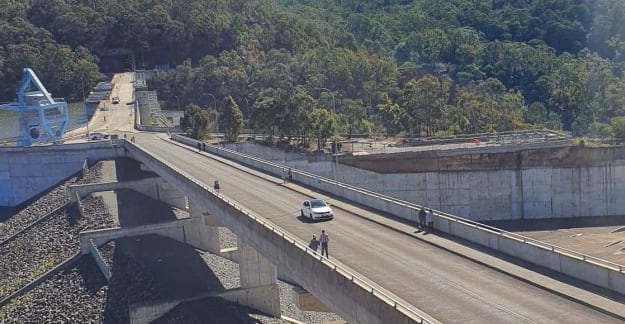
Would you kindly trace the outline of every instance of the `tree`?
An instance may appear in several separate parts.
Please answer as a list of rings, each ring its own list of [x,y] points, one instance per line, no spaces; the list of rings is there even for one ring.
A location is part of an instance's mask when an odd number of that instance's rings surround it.
[[[614,133],[614,136],[622,141],[625,140],[625,117],[621,116],[617,117],[615,117],[610,120],[610,126],[611,126]]]
[[[204,139],[208,131],[209,127],[209,118],[208,114],[206,110],[202,110],[199,106],[192,104],[185,107],[185,111],[184,115],[181,119],[180,123],[181,129],[189,134],[192,138],[200,140]]]
[[[363,126],[363,122],[366,117],[366,112],[364,104],[361,99],[357,100],[345,99],[342,105],[341,114],[340,114],[342,118],[345,122],[348,128],[348,132],[350,139],[355,130],[362,131]]]
[[[335,117],[328,110],[320,108],[314,108],[310,113],[309,119],[311,122],[310,129],[317,141],[317,150],[322,150],[322,143],[326,142],[328,138],[332,136],[333,125],[335,121]]]
[[[220,129],[224,132],[226,141],[233,142],[237,141],[238,137],[241,133],[243,126],[243,115],[239,108],[237,104],[231,96],[227,96],[229,97],[224,98],[222,106],[223,110],[218,122],[220,126]]]

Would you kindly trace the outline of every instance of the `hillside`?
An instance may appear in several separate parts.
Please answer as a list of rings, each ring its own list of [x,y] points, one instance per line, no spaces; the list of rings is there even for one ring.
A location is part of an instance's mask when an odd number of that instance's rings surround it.
[[[55,95],[79,98],[82,84],[90,85],[103,77],[100,73],[136,68],[173,67],[169,72],[159,74],[152,85],[168,107],[175,108],[179,97],[182,108],[190,104],[220,110],[227,96],[232,96],[250,126],[273,135],[323,141],[331,136],[335,124],[343,135],[353,133],[424,135],[500,131],[540,127],[569,130],[578,135],[625,137],[625,2],[618,0],[551,0],[545,1],[513,0],[386,1],[276,0],[182,0],[38,1],[0,0],[0,101],[12,100],[22,66],[32,66]]]

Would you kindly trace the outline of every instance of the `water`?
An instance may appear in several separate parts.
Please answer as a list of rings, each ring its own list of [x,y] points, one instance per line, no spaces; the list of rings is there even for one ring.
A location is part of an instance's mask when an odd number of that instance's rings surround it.
[[[0,110],[0,138],[13,137],[20,136],[18,128],[18,115],[16,112]],[[68,130],[80,127],[85,126],[87,121],[84,103],[81,102],[68,103],[69,113],[69,123]]]

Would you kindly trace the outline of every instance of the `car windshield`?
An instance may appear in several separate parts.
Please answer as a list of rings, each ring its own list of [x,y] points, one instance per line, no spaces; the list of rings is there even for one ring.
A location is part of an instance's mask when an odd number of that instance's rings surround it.
[[[325,207],[327,206],[326,202],[322,200],[318,199],[314,200],[312,200],[310,201],[311,205],[312,208]]]

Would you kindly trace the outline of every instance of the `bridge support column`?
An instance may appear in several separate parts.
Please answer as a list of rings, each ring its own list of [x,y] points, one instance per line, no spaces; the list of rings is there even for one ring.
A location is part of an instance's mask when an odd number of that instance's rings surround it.
[[[171,206],[176,207],[180,209],[187,209],[187,203],[185,195],[168,182],[158,177],[155,182],[156,192],[156,199],[161,201]]]
[[[185,228],[185,232],[187,241],[192,242],[192,245],[216,255],[220,255],[221,245],[220,247],[219,228],[210,219],[198,206],[189,200],[189,211],[190,217],[194,222],[192,229],[191,227]]]
[[[277,283],[277,268],[253,248],[238,237],[239,266],[241,287],[242,288],[257,292],[241,302],[250,307],[261,311],[267,314],[277,317],[281,317],[279,290]],[[258,293],[259,287],[263,293]]]

